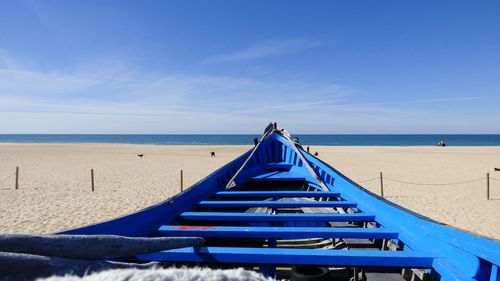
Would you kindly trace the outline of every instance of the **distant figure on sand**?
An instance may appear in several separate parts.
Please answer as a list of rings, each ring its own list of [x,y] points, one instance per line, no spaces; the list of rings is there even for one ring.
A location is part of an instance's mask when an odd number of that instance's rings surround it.
[[[141,158],[145,155],[143,154],[138,154],[137,156]]]
[[[495,166],[494,171],[500,171],[500,168],[496,168]]]
[[[211,152],[211,157],[216,157],[216,155],[214,151]]]
[[[437,145],[439,147],[446,147],[447,146],[445,142],[443,141],[445,140],[440,140]]]
[[[307,151],[309,154],[310,150],[310,146],[307,146]]]
[[[314,156],[319,156],[319,152],[318,154],[317,150],[314,154]]]

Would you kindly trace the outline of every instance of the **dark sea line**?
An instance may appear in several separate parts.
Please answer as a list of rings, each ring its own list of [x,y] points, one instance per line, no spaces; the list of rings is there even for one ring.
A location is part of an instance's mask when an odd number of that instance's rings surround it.
[[[111,134],[109,135],[99,134],[0,134],[0,142],[7,143],[106,143],[139,144],[178,145],[253,145],[253,139],[260,135],[247,135],[237,134],[223,135],[217,134],[211,135],[189,134],[142,135],[136,134]],[[500,146],[500,135],[496,134],[486,135],[455,135],[445,134],[441,135],[435,134],[403,135],[332,135],[298,134],[293,137],[299,137],[301,143],[305,145],[357,146],[432,146],[437,144],[440,140],[444,140],[449,146]]]

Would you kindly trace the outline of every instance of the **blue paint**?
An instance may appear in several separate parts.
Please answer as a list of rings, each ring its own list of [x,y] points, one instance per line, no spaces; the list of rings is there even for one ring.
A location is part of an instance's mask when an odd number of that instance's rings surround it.
[[[320,214],[304,213],[306,214],[297,214],[293,213],[289,214],[246,213],[222,212],[183,212],[180,216],[183,220],[200,221],[265,221],[269,222],[274,221],[284,222],[288,221],[303,222],[371,222],[375,221],[375,215],[371,214],[358,213],[348,214],[339,214],[335,213],[329,214],[324,213]]]
[[[166,236],[174,236],[227,237],[250,238],[266,238],[289,239],[293,239],[316,238],[320,237],[325,238],[354,238],[377,239],[398,239],[398,233],[382,228],[324,228],[318,227],[314,228],[306,227],[252,227],[224,226],[208,227],[206,226],[196,227],[173,225],[165,225],[160,227],[159,231]]]
[[[492,266],[492,268],[490,276],[490,281],[496,281],[500,280],[500,278],[499,267],[497,266]]]
[[[354,250],[350,251],[344,250],[320,250],[298,249],[274,248],[243,248],[221,247],[205,247],[198,249],[194,249],[190,247],[143,255],[139,256],[143,260],[197,262],[224,263],[228,263],[279,264],[294,265],[298,263],[308,265],[355,266],[375,266],[398,267],[409,267],[426,268],[432,265],[433,257],[426,254],[402,251],[388,251]]]
[[[456,267],[461,276],[473,277],[480,274],[479,261],[477,257],[483,258],[487,261],[497,265],[500,264],[500,243],[463,232],[434,222],[417,214],[396,205],[362,188],[342,174],[327,164],[309,154],[304,153],[305,157],[321,170],[331,175],[336,178],[335,188],[342,193],[343,198],[350,201],[354,201],[358,203],[358,208],[366,212],[372,212],[377,214],[377,222],[387,228],[400,232],[400,240],[414,249],[432,253],[437,257],[445,256],[449,258],[445,261],[452,272],[451,267]]]
[[[353,202],[343,201],[315,201],[313,200],[307,201],[302,201],[201,201],[197,206],[204,207],[216,208],[231,207],[266,207],[281,208],[314,207],[318,208],[331,207],[353,208],[357,206],[357,204]]]
[[[222,191],[215,194],[219,197],[232,197],[230,198],[239,197],[278,197],[282,198],[291,197],[306,197],[310,198],[315,197],[337,197],[341,194],[337,192],[328,192],[318,191],[314,192],[300,191]]]
[[[265,138],[235,180],[236,188],[225,189],[226,185],[249,156],[251,151],[218,170],[186,191],[151,208],[111,221],[65,232],[75,234],[113,234],[133,236],[161,235],[248,238],[320,238],[359,238],[394,239],[405,248],[401,251],[354,250],[313,250],[277,248],[217,247],[210,245],[200,249],[185,248],[139,256],[145,260],[159,260],[163,261],[256,264],[268,273],[272,273],[272,268],[279,264],[307,264],[337,266],[360,266],[427,268],[439,280],[498,280],[498,267],[500,263],[500,243],[461,231],[432,221],[385,200],[357,185],[332,167],[304,151],[294,151],[290,142],[278,132],[271,135]],[[242,212],[244,207],[267,206],[274,209],[292,206],[303,208],[317,207],[350,206],[356,206],[358,213],[262,213]],[[270,175],[277,175],[281,178],[294,178],[309,186],[310,191],[281,190],[279,184],[267,191],[238,191],[238,187],[248,183],[269,184]],[[362,228],[354,226],[347,228],[327,228],[326,222],[355,222],[374,221],[379,228]],[[209,208],[232,207],[242,211],[220,212],[195,212],[200,206]],[[268,201],[288,197],[315,198],[319,201]],[[316,176],[324,182],[325,190],[316,181]],[[229,197],[233,201],[212,201]],[[314,170],[312,175],[306,167],[306,163]],[[186,224],[182,228],[174,225],[179,223]],[[324,200],[336,198],[342,201]],[[245,238],[240,241],[245,247]],[[237,201],[246,198],[250,201]],[[225,226],[217,226],[222,222]]]

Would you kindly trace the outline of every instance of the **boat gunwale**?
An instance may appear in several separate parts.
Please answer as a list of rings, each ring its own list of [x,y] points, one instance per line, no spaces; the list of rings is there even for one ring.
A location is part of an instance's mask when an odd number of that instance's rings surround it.
[[[446,227],[469,234],[475,236],[496,242],[500,242],[500,239],[497,239],[480,234],[454,226],[438,221],[416,212],[409,209],[387,199],[365,188],[336,169],[318,158],[307,152],[301,148],[301,151],[306,153],[312,157],[313,157],[342,177],[348,182],[352,184],[357,188],[365,192],[379,200],[384,202],[405,212],[416,217],[432,223],[434,223]]]

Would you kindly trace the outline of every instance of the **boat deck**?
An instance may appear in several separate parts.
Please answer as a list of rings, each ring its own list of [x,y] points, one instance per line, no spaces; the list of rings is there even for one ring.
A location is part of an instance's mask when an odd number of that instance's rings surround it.
[[[324,266],[334,268],[350,267],[346,277],[351,277],[354,268],[363,273],[365,280],[386,280],[390,277],[395,281],[394,276],[401,276],[402,268],[427,269],[431,268],[435,257],[421,251],[417,251],[407,246],[401,238],[398,232],[380,225],[375,214],[363,212],[355,201],[347,200],[338,192],[309,190],[278,190],[281,182],[271,179],[277,188],[270,191],[268,185],[265,190],[250,190],[244,187],[238,187],[218,192],[208,200],[201,200],[190,210],[180,213],[175,224],[161,226],[158,230],[162,236],[188,236],[205,237],[206,243],[205,247],[177,249],[139,256],[144,260],[205,264],[229,264],[247,267],[258,267],[265,275],[275,277],[286,277],[277,275],[276,268],[304,265]],[[385,273],[378,273],[383,266]]]
[[[169,264],[210,266],[217,268],[242,267],[253,270],[258,270],[267,276],[287,279],[293,274],[305,268],[328,268],[331,279],[338,280],[500,280],[500,243],[474,235],[437,223],[394,204],[366,190],[332,167],[301,149],[286,132],[271,124],[254,148],[212,174],[202,181],[174,197],[142,211],[111,221],[68,231],[64,234],[108,234],[130,236],[204,237],[205,241],[203,247],[175,249],[137,256],[140,261],[161,261]]]

